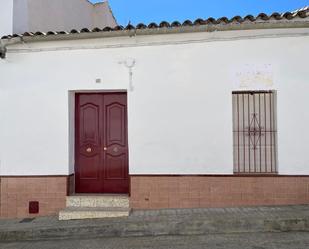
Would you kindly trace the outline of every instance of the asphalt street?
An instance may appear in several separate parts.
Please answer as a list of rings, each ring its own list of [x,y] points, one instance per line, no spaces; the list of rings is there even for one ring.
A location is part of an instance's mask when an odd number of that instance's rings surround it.
[[[309,233],[290,232],[288,233],[254,233],[210,235],[198,236],[172,236],[119,238],[106,238],[83,240],[64,240],[42,241],[28,241],[20,242],[0,243],[0,249],[58,249],[62,248],[69,249],[134,249],[188,249],[250,249],[309,249]]]

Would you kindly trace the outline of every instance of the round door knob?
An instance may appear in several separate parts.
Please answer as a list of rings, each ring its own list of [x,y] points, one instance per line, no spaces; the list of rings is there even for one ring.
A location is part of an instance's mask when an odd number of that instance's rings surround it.
[[[104,151],[107,151],[107,147],[104,147]]]
[[[86,149],[86,152],[91,153],[92,151],[92,149],[90,147]]]

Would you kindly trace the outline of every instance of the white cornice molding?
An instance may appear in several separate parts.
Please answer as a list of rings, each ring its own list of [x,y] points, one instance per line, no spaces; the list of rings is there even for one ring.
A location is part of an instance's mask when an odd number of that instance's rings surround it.
[[[309,28],[299,28],[297,29],[287,29],[243,30],[220,32],[205,32],[187,33],[167,34],[165,35],[161,34],[149,36],[150,35],[138,36],[134,36],[102,38],[91,38],[80,40],[58,40],[42,42],[27,42],[27,40],[20,38],[11,39],[11,44],[6,45],[8,53],[42,52],[51,51],[79,50],[92,49],[103,49],[118,48],[133,47],[154,46],[175,45],[199,43],[227,41],[249,40],[254,39],[262,39],[271,38],[273,39],[287,37],[309,37]]]

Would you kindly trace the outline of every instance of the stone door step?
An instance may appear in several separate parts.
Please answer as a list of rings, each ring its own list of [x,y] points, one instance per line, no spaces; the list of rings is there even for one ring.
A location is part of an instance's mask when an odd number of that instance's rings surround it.
[[[128,208],[116,207],[67,207],[67,208],[59,212],[59,220],[69,220],[90,219],[105,218],[118,217],[128,217],[130,213],[130,209]]]
[[[99,196],[92,195],[88,196],[82,195],[77,195],[73,196],[67,196],[66,202],[66,206],[69,207],[82,207],[86,208],[88,207],[107,208],[116,207],[123,208],[129,208],[129,198],[128,196],[120,195],[97,195]]]

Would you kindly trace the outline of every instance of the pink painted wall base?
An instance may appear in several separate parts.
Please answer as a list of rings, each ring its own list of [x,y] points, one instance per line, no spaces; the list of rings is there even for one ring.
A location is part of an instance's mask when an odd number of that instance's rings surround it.
[[[131,193],[130,204],[133,209],[151,209],[174,208],[196,208],[219,207],[254,206],[265,205],[280,205],[309,204],[309,177],[307,176],[248,176],[147,176],[131,176]]]
[[[66,206],[66,200],[68,184],[68,176],[54,177],[45,176],[43,177],[1,177],[1,184],[0,207],[0,214],[1,218],[22,218],[40,216],[54,215]],[[35,214],[29,214],[29,201],[39,201],[39,213]]]

